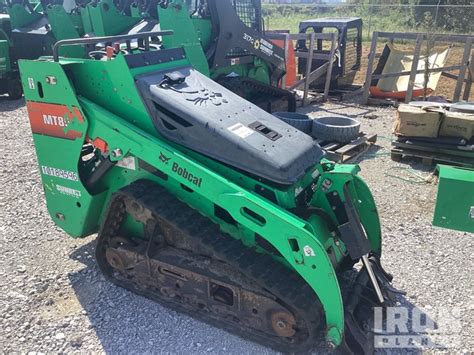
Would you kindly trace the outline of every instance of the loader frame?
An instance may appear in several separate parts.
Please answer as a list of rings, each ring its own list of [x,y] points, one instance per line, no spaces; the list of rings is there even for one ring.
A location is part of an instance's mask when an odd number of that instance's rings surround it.
[[[344,189],[349,188],[352,200],[369,239],[371,251],[376,255],[381,255],[381,238],[380,225],[375,203],[366,184],[357,176],[359,169],[357,165],[337,165],[326,160],[312,169],[297,183],[290,186],[276,186],[255,179],[180,146],[163,140],[156,132],[143,103],[133,87],[135,76],[150,71],[191,64],[185,56],[173,61],[130,69],[125,56],[119,53],[114,60],[64,59],[33,61],[20,60],[22,80],[49,213],[57,224],[73,237],[83,237],[97,232],[104,221],[113,193],[140,179],[153,181],[219,225],[222,231],[250,246],[255,244],[255,232],[276,249],[285,263],[301,276],[311,287],[319,298],[325,313],[326,339],[336,346],[343,342],[345,312],[335,267],[347,254],[343,247],[337,247],[324,217],[316,213],[309,216],[298,216],[294,195],[309,188],[316,192],[308,204],[323,207],[327,212],[337,208],[328,196],[337,197],[342,204],[345,198]],[[96,184],[88,185],[81,168],[84,145],[90,141],[109,154],[110,167]],[[239,225],[232,225],[214,214],[215,205],[227,211]],[[96,87],[87,96],[76,96],[76,91],[90,86]],[[56,45],[55,54],[61,45],[71,45],[68,40]],[[158,34],[143,33],[134,36],[150,36]],[[337,220],[335,215],[329,215],[329,219]],[[334,250],[334,255],[327,254],[329,249]]]

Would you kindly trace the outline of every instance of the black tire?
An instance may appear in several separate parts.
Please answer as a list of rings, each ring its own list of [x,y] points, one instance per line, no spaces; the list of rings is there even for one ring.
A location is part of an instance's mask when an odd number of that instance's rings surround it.
[[[20,79],[18,78],[13,78],[8,81],[7,87],[7,91],[9,98],[13,100],[17,100],[21,98],[23,95],[23,91]]]
[[[274,112],[273,115],[290,125],[303,132],[309,135],[311,134],[313,123],[312,119],[310,119],[308,115],[292,112]]]
[[[344,116],[329,116],[316,119],[313,122],[312,133],[312,137],[326,141],[333,141],[343,143],[347,143],[355,139],[359,136],[360,128],[360,122],[351,118]]]

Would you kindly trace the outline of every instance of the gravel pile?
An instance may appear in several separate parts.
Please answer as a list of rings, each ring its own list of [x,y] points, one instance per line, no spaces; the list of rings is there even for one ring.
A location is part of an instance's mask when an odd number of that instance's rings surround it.
[[[53,224],[46,209],[29,125],[23,100],[11,101],[1,98],[0,105],[1,140],[3,149],[0,180],[0,347],[1,353],[18,352],[133,352],[250,353],[269,353],[269,350],[187,317],[112,285],[102,277],[94,261],[94,237],[74,241]],[[384,266],[395,275],[394,286],[407,290],[407,296],[399,301],[408,308],[422,308],[435,319],[441,309],[459,309],[460,335],[440,337],[441,344],[454,345],[450,352],[463,352],[474,351],[474,328],[473,263],[474,241],[471,235],[432,227],[431,223],[437,186],[425,182],[405,168],[413,167],[419,175],[429,177],[430,171],[417,163],[401,164],[392,162],[389,155],[390,135],[394,110],[352,105],[328,104],[323,107],[332,113],[345,114],[359,118],[365,131],[379,134],[379,141],[360,160],[363,176],[373,191],[381,214],[384,238]],[[311,107],[301,110],[315,117],[324,112]],[[452,338],[460,340],[457,344],[452,344]]]

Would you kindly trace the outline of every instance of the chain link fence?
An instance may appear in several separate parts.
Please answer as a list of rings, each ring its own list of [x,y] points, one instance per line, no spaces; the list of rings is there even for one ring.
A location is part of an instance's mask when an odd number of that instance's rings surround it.
[[[474,1],[463,5],[442,5],[440,0],[437,5],[383,4],[374,4],[370,3],[358,4],[341,3],[337,4],[279,4],[264,2],[262,11],[267,29],[288,29],[293,33],[298,32],[298,25],[300,21],[308,19],[326,17],[359,17],[363,19],[364,25],[364,39],[369,40],[374,31],[418,32],[443,33],[474,34]]]

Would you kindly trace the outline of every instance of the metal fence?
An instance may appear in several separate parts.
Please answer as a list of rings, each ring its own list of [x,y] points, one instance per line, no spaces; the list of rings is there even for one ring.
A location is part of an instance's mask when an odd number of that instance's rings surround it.
[[[312,18],[329,17],[349,17],[353,16],[362,18],[364,22],[364,39],[370,39],[373,31],[394,31],[415,32],[424,31],[428,32],[470,34],[474,34],[474,0],[470,4],[448,5],[442,5],[440,1],[435,5],[383,4],[373,4],[369,2],[362,4],[339,3],[335,4],[320,4],[314,3],[308,4],[286,3],[282,0],[269,1],[263,3],[263,13],[267,26],[272,29],[281,29],[285,26],[293,32],[297,30],[297,26],[300,20]]]

